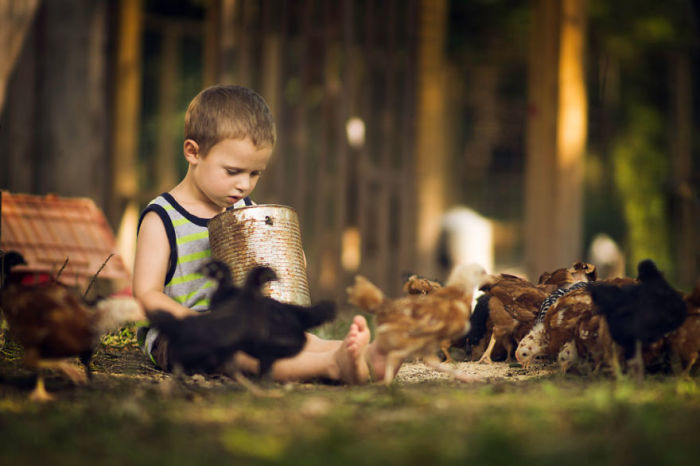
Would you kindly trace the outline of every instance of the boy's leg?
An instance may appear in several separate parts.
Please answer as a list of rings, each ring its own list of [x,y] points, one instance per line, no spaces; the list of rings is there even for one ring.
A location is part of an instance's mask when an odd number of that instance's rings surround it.
[[[369,369],[367,364],[366,353],[371,335],[365,319],[361,316],[356,316],[344,340],[329,344],[327,351],[313,351],[306,348],[295,357],[278,360],[272,367],[272,375],[275,381],[303,381],[321,377],[344,382],[350,384],[357,384],[366,383],[369,379]],[[256,373],[258,369],[257,361],[253,358],[244,354],[238,353],[235,358],[235,363],[237,367],[245,371]]]
[[[319,352],[334,351],[338,349],[342,343],[342,340],[329,340],[323,339],[311,333],[307,332],[306,335],[307,342],[304,348],[304,351]]]

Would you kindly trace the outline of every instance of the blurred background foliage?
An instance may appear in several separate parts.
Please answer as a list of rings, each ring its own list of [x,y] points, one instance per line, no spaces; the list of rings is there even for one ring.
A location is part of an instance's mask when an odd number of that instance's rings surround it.
[[[0,121],[0,187],[11,191],[89,196],[105,209],[114,229],[122,232],[129,206],[136,212],[156,195],[176,184],[188,168],[181,154],[183,117],[188,102],[202,87],[217,82],[234,82],[252,87],[264,95],[276,116],[280,141],[272,165],[258,189],[256,201],[289,204],[299,211],[313,293],[340,297],[351,275],[360,270],[390,291],[398,291],[400,274],[411,270],[441,278],[445,272],[420,248],[421,240],[433,244],[437,235],[422,226],[440,222],[440,214],[453,205],[468,206],[494,222],[495,269],[530,273],[542,271],[526,262],[534,230],[556,242],[563,232],[527,229],[528,159],[529,124],[541,109],[530,93],[537,15],[573,4],[582,10],[583,56],[587,127],[581,187],[583,206],[571,218],[581,218],[581,232],[570,258],[584,258],[595,235],[605,233],[617,242],[625,254],[626,273],[634,274],[637,261],[651,256],[678,286],[689,288],[697,279],[698,249],[698,114],[698,1],[604,0],[473,0],[407,1],[161,0],[37,1],[27,27],[9,13],[4,20],[25,36],[15,59],[7,61],[6,96]],[[354,117],[365,126],[364,141],[353,146],[346,136],[347,124]],[[137,38],[130,63],[119,65],[126,37]],[[340,258],[354,251],[360,264],[348,267]],[[118,180],[121,171],[134,185]],[[132,99],[132,110],[119,106]],[[435,175],[437,185],[423,184]],[[126,86],[131,74],[138,82]]]

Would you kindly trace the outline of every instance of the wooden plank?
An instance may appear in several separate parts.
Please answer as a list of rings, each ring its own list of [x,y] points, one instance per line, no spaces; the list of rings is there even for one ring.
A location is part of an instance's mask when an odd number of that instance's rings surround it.
[[[202,25],[203,47],[202,53],[204,58],[203,81],[203,86],[207,87],[218,83],[221,63],[220,46],[221,26],[222,4],[222,0],[211,0],[206,3],[205,21]]]
[[[0,2],[0,114],[4,108],[7,87],[10,77],[20,53],[26,37],[34,19],[39,4],[39,0],[4,0]]]
[[[237,47],[236,43],[240,0],[220,0],[221,15],[220,13],[219,61],[218,76],[220,84],[231,84],[235,82],[234,67],[235,55]]]
[[[158,123],[155,162],[153,169],[155,176],[156,194],[170,190],[179,182],[178,178],[176,158],[182,156],[182,148],[177,145],[178,137],[182,131],[182,123],[174,118],[179,115],[178,100],[178,85],[180,81],[181,47],[182,26],[178,22],[168,21],[162,24],[160,28],[162,44],[160,78],[158,93]]]
[[[438,237],[439,219],[446,206],[444,183],[446,172],[446,149],[444,131],[446,127],[445,114],[445,50],[447,7],[447,0],[421,0],[419,9],[417,85],[418,100],[415,166],[416,194],[416,220],[417,240],[416,244],[418,272],[430,276],[435,275],[437,267],[434,258],[434,252]]]
[[[525,233],[525,268],[530,278],[536,278],[542,271],[551,269],[553,264],[550,257],[552,242],[551,213],[554,208],[553,200],[556,192],[552,183],[555,175],[554,168],[556,164],[556,122],[558,51],[559,33],[559,11],[558,4],[549,0],[535,0],[533,7],[533,18],[530,35],[530,54],[528,76],[528,115],[526,126],[525,201],[524,229]]]
[[[115,86],[114,96],[113,143],[111,160],[113,193],[108,212],[109,217],[114,223],[120,218],[128,202],[134,202],[138,191],[136,166],[140,125],[141,95],[143,15],[142,0],[124,0],[119,3],[116,61],[114,82]]]
[[[313,199],[313,235],[315,247],[314,260],[310,267],[314,278],[312,288],[323,292],[327,295],[328,290],[333,290],[337,284],[339,264],[338,256],[334,254],[333,237],[330,232],[334,231],[333,219],[326,214],[332,205],[334,181],[339,177],[332,171],[330,165],[333,147],[337,144],[338,136],[334,116],[338,100],[339,79],[337,65],[337,26],[333,21],[331,10],[333,6],[331,2],[323,2],[320,6],[323,20],[322,62],[323,95],[322,99],[319,130],[320,144],[318,170],[317,178],[320,182],[318,191]]]
[[[400,218],[400,231],[402,235],[399,256],[399,268],[400,272],[409,271],[415,271],[416,218],[415,205],[415,174],[414,170],[415,158],[413,141],[405,136],[414,132],[416,97],[415,69],[417,52],[412,32],[416,26],[418,19],[418,9],[415,0],[408,3],[406,16],[407,24],[404,34],[404,46],[408,49],[405,60],[402,65],[401,75],[405,77],[400,89],[402,94],[397,112],[401,116],[399,132],[397,136],[397,145],[402,164],[400,174],[402,180],[399,204]]]
[[[585,26],[585,0],[563,0],[561,14],[558,77],[557,129],[556,144],[557,149],[555,178],[551,181],[556,187],[555,203],[552,218],[554,229],[553,235],[555,248],[551,253],[552,262],[548,269],[565,266],[581,259],[583,228],[583,189],[584,161],[587,133],[587,101],[584,68]]]
[[[677,279],[680,285],[691,289],[695,284],[698,274],[697,254],[700,238],[698,230],[698,220],[700,213],[696,202],[693,198],[692,178],[693,170],[692,162],[693,116],[692,112],[693,92],[692,67],[688,54],[679,52],[672,56],[671,96],[674,100],[672,106],[675,118],[674,130],[672,136],[674,143],[673,178],[675,182],[674,193],[676,207],[675,226],[676,235],[675,248],[677,271]]]
[[[25,39],[25,44],[8,84],[9,87],[4,109],[0,116],[0,153],[4,154],[0,158],[0,186],[11,191],[26,193],[37,192],[35,162],[38,152],[38,139],[34,131],[28,131],[27,128],[38,128],[38,122],[41,116],[38,112],[39,108],[37,104],[37,87],[39,68],[37,53],[36,26]]]
[[[392,0],[384,5],[387,10],[383,16],[388,20],[381,25],[385,33],[382,57],[382,65],[379,70],[382,74],[384,91],[383,100],[379,109],[379,128],[381,132],[381,137],[377,148],[379,156],[378,172],[388,175],[393,175],[392,153],[394,149],[395,140],[393,136],[394,124],[396,114],[393,109],[396,96],[395,71],[397,52],[397,43],[396,39],[397,27],[396,1]],[[383,181],[378,183],[379,188],[377,207],[379,211],[376,228],[379,239],[379,250],[377,256],[379,267],[379,277],[385,285],[385,289],[395,295],[400,278],[394,259],[398,238],[392,237],[391,223],[396,221],[392,206],[393,183]]]
[[[333,245],[332,253],[339,263],[342,253],[342,237],[348,227],[356,225],[348,222],[348,204],[349,200],[348,191],[349,151],[345,131],[345,125],[350,113],[350,107],[356,95],[353,79],[353,51],[355,39],[354,23],[355,5],[353,0],[342,0],[340,8],[341,22],[341,53],[345,60],[340,65],[340,77],[342,90],[335,115],[335,123],[339,131],[337,144],[335,152],[335,183],[333,197],[335,204],[334,214]],[[342,265],[337,268],[338,278],[336,289],[336,296],[345,296],[343,288],[344,284],[348,283],[350,276],[356,270],[343,270]]]

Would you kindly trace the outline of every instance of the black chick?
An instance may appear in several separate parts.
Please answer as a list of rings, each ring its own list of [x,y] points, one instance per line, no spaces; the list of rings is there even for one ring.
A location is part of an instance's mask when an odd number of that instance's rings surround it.
[[[336,317],[334,303],[324,302],[308,307],[282,303],[263,295],[261,290],[265,283],[278,278],[270,267],[257,267],[250,272],[243,287],[238,288],[231,284],[225,273],[217,275],[221,278],[217,290],[218,296],[212,299],[211,312],[185,318],[179,320],[164,312],[155,313],[151,320],[152,325],[160,330],[168,339],[169,358],[175,366],[181,366],[186,372],[220,372],[236,351],[242,351],[259,360],[259,377],[268,377],[272,365],[278,359],[292,357],[302,350],[306,342],[306,331]],[[212,272],[226,266],[222,263],[210,267]]]
[[[470,317],[470,331],[458,341],[457,345],[465,349],[467,353],[473,353],[475,347],[477,347],[487,335],[489,330],[487,326],[489,315],[488,303],[490,296],[486,294],[481,294],[476,300],[473,312]]]
[[[5,252],[0,250],[0,262],[2,263],[0,267],[0,287],[4,287],[4,286],[12,268],[18,265],[25,265],[27,264],[23,256],[19,252],[13,251],[9,251]]]
[[[217,288],[212,295],[210,299],[210,309],[218,309],[224,302],[233,298],[237,295],[240,289],[233,284],[232,274],[230,268],[223,262],[216,260],[212,260],[202,266],[199,272],[205,276],[217,282]]]
[[[592,283],[590,287],[591,296],[599,311],[606,319],[612,339],[624,349],[624,357],[628,360],[634,357],[634,362],[637,367],[639,378],[643,376],[642,346],[656,342],[666,334],[678,328],[686,318],[687,308],[680,293],[670,286],[652,260],[646,259],[638,264],[638,283],[621,287]]]

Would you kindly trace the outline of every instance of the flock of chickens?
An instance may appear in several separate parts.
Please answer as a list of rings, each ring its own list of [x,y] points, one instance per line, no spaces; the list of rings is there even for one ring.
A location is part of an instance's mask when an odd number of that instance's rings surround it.
[[[556,359],[564,372],[574,367],[581,372],[597,372],[603,367],[612,369],[616,373],[625,368],[641,377],[645,368],[669,364],[683,364],[683,373],[687,375],[697,360],[700,349],[700,282],[690,294],[685,295],[671,287],[651,259],[639,262],[637,278],[618,277],[597,281],[594,265],[578,262],[570,268],[543,274],[536,285],[513,275],[500,274],[480,289],[485,293],[478,298],[471,318],[472,328],[460,342],[474,354],[481,352],[479,361],[489,363],[495,350],[509,361],[514,356],[526,369],[536,357]]]
[[[605,367],[617,373],[624,369],[642,376],[645,368],[669,359],[681,364],[684,375],[689,373],[700,353],[700,284],[687,296],[671,287],[651,259],[639,263],[637,277],[598,280],[594,265],[581,262],[542,275],[536,284],[510,274],[489,274],[478,264],[457,265],[444,285],[413,275],[404,284],[405,296],[391,299],[360,274],[347,290],[349,303],[376,316],[375,342],[386,357],[385,383],[391,383],[402,361],[420,357],[426,364],[466,381],[470,380],[439,360],[440,352],[450,359],[449,347],[456,345],[467,349],[480,363],[491,363],[493,358],[517,359],[526,369],[536,357],[556,359],[564,371],[574,367],[584,372],[587,367],[596,372]],[[149,324],[168,337],[168,357],[175,371],[209,373],[223,370],[238,350],[260,360],[259,378],[268,378],[274,361],[296,355],[305,345],[307,331],[336,317],[336,308],[333,302],[322,302],[308,307],[282,303],[264,295],[265,284],[278,278],[270,267],[257,267],[250,272],[242,288],[234,285],[227,265],[213,260],[201,272],[218,284],[208,312],[178,320],[165,311],[151,314]],[[24,363],[38,373],[37,386],[30,397],[40,400],[51,398],[44,388],[41,368],[57,369],[78,384],[90,376],[89,363],[102,335],[128,321],[143,319],[143,310],[134,298],[109,298],[88,302],[83,295],[57,281],[32,285],[4,281],[13,266],[25,262],[19,253],[1,254],[2,292],[0,304],[14,339],[24,347]],[[85,373],[65,359],[76,357],[85,365]]]
[[[365,277],[357,276],[354,286],[348,288],[349,302],[377,316],[377,339],[389,355],[388,373],[402,359],[419,355],[433,366],[435,355],[440,349],[449,359],[449,345],[465,348],[479,363],[491,363],[495,354],[511,362],[513,355],[526,369],[536,357],[556,359],[564,372],[575,367],[581,373],[610,368],[616,374],[625,369],[641,378],[645,369],[663,364],[681,365],[686,376],[697,360],[700,349],[700,281],[691,294],[685,295],[671,287],[651,259],[639,262],[637,279],[622,277],[598,280],[594,264],[576,262],[571,267],[543,273],[536,284],[510,274],[474,276],[471,285],[482,291],[471,313],[472,290],[461,295],[455,292],[450,279],[444,289],[439,283],[411,276],[404,286],[407,296],[388,301]],[[453,310],[469,304],[468,319]]]

